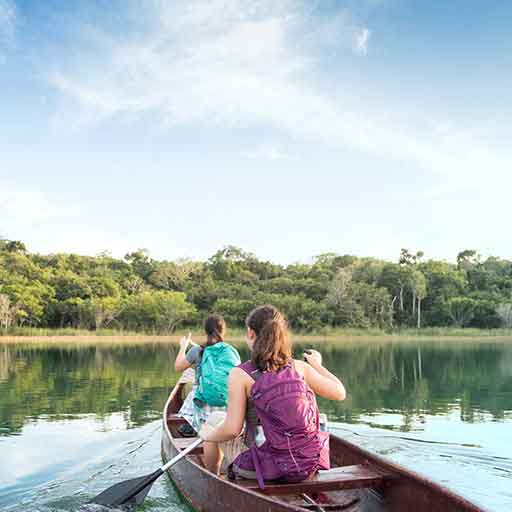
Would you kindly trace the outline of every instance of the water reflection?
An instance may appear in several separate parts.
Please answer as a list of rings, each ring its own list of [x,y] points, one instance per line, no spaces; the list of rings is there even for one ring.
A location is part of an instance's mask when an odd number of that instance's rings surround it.
[[[512,366],[503,362],[512,358],[512,348],[511,344],[445,343],[423,343],[416,345],[408,343],[368,344],[330,350],[325,359],[343,378],[349,391],[349,400],[343,404],[323,403],[323,408],[339,419],[346,422],[359,423],[362,416],[370,416],[385,413],[398,413],[403,417],[399,430],[408,431],[425,421],[425,417],[444,414],[457,410],[460,414],[460,421],[469,422],[497,421],[512,417]]]
[[[321,345],[325,363],[343,379],[349,392],[348,399],[342,403],[321,401],[321,407],[333,419],[350,423],[364,422],[406,431],[419,429],[427,417],[457,412],[460,422],[477,422],[500,421],[512,418],[512,345],[504,343],[368,343],[360,341],[356,343]],[[0,435],[15,435],[27,424],[43,416],[49,421],[68,419],[90,413],[105,421],[113,413],[120,413],[127,428],[141,426],[158,417],[170,389],[178,377],[172,369],[177,347],[161,344],[97,346],[40,346],[0,345]],[[390,414],[401,419],[388,425],[381,419]],[[297,356],[303,347],[296,346]],[[242,346],[243,358],[248,356]]]
[[[113,412],[122,412],[127,426],[132,427],[142,425],[159,417],[160,411],[170,388],[178,378],[171,365],[174,360],[174,346],[141,346],[57,347],[36,348],[5,345],[0,348],[0,416],[1,434],[17,434],[26,423],[43,416],[50,421],[72,418],[79,415],[92,414],[105,419]]]

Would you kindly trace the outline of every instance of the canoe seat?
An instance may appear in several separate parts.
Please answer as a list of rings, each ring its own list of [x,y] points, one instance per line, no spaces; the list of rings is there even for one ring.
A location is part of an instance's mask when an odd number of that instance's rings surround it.
[[[173,438],[173,443],[179,450],[183,450],[189,446],[199,438],[197,437],[185,437],[181,438]],[[190,453],[193,454],[202,454],[203,452],[202,446],[200,446],[191,451]]]
[[[311,479],[306,481],[295,483],[282,483],[270,482],[266,483],[264,490],[259,489],[258,484],[256,480],[237,480],[236,484],[248,489],[270,495],[290,495],[313,492],[321,492],[363,488],[381,487],[385,482],[394,476],[389,473],[384,473],[365,464],[361,465],[340,466],[329,470],[320,471]]]
[[[178,414],[169,414],[167,417],[168,424],[169,423],[178,424],[182,424],[187,422],[187,420],[182,416]]]

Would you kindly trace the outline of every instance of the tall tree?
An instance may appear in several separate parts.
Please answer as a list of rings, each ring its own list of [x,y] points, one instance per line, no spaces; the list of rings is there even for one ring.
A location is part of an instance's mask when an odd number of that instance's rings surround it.
[[[512,328],[512,302],[502,303],[498,305],[496,309],[497,313],[500,318],[502,322],[503,327],[508,328]]]

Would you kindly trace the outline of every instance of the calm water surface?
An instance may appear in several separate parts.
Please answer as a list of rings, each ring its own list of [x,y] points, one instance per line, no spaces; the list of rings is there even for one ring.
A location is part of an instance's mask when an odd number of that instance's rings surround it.
[[[150,472],[159,466],[160,415],[169,390],[179,377],[172,370],[177,348],[173,345],[144,343],[140,345],[59,346],[0,344],[0,509],[10,511],[72,511],[113,483]],[[332,430],[374,451],[443,483],[492,510],[512,511],[512,343],[492,342],[422,342],[372,343],[361,340],[353,343],[321,345],[325,364],[343,379],[349,394],[344,403],[320,401],[321,409],[329,415]],[[162,477],[154,486],[144,508],[153,512],[187,510],[167,480]]]

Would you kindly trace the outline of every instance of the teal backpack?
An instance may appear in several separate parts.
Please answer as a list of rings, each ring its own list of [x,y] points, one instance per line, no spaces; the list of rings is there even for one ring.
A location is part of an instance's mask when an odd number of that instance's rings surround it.
[[[204,348],[201,354],[201,360],[198,367],[199,373],[198,380],[198,384],[195,395],[194,402],[201,407],[205,404],[212,406],[226,406],[228,397],[228,377],[231,369],[237,366],[241,363],[240,357],[237,350],[230,345],[224,342],[218,342],[215,344]]]

